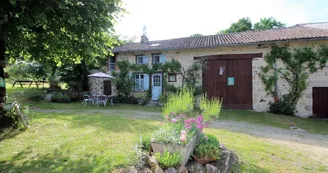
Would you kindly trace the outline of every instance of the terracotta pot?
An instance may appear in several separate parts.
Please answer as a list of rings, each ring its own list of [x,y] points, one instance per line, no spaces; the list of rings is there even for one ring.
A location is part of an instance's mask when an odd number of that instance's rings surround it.
[[[215,161],[217,159],[209,158],[196,158],[198,157],[194,155],[193,157],[196,162],[200,164],[204,164],[203,165],[207,163]]]

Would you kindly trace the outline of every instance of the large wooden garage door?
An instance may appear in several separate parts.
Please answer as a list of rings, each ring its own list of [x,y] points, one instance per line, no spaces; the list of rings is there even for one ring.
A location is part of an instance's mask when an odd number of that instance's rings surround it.
[[[323,118],[328,118],[328,87],[313,87],[312,95],[313,101],[313,113],[316,117]]]
[[[230,57],[226,59],[208,58],[206,61],[207,67],[203,73],[203,85],[209,97],[223,98],[223,108],[242,109],[252,109],[252,58],[240,58],[240,54],[236,59]]]

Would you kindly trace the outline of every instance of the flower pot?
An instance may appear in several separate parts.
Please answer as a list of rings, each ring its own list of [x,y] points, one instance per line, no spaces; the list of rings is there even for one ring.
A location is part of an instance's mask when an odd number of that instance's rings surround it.
[[[190,141],[186,144],[175,144],[167,143],[169,144],[155,142],[151,142],[151,146],[154,153],[154,154],[159,153],[163,154],[165,150],[171,153],[179,153],[181,157],[181,161],[180,162],[181,166],[185,166],[194,150],[199,139],[200,133],[196,133]]]
[[[197,156],[193,156],[194,160],[198,163],[203,165],[210,162],[216,161],[216,159],[210,158],[198,158]]]

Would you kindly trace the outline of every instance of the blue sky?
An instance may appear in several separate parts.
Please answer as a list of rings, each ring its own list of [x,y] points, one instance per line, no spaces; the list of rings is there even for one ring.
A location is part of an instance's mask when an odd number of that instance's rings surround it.
[[[253,23],[258,21],[264,17],[273,17],[289,26],[301,23],[320,22],[328,22],[328,0],[200,0],[123,0],[125,9],[128,11],[118,22],[115,28],[117,33],[124,36],[137,36],[137,42],[142,34],[142,29],[145,25],[147,29],[147,34],[150,40],[157,40],[191,36],[191,34],[198,33],[206,35],[211,35],[223,29],[227,28],[234,22],[243,17],[250,17]]]

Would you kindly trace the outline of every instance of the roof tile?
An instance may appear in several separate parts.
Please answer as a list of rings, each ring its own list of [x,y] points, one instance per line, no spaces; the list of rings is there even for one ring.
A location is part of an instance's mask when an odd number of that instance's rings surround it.
[[[154,51],[159,50],[180,49],[197,48],[208,47],[227,46],[231,45],[263,43],[268,42],[295,40],[312,39],[328,39],[328,28],[324,28],[328,25],[328,23],[321,23],[316,25],[310,24],[302,24],[287,28],[282,28],[265,30],[255,31],[248,31],[236,33],[215,35],[196,37],[190,37],[178,38],[166,40],[152,41],[145,43],[129,43],[121,46],[115,47],[113,51],[114,53],[127,52]],[[158,46],[149,46],[153,44],[161,44]]]

